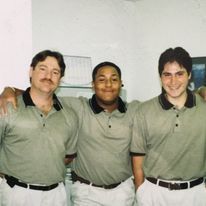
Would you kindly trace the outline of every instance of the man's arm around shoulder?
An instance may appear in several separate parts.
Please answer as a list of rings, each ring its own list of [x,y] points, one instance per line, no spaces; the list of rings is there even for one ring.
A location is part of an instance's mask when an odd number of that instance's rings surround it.
[[[3,91],[0,96],[0,113],[1,115],[6,114],[7,114],[7,103],[11,102],[15,109],[17,108],[17,96],[22,94],[23,92],[23,90],[12,87],[5,87]]]

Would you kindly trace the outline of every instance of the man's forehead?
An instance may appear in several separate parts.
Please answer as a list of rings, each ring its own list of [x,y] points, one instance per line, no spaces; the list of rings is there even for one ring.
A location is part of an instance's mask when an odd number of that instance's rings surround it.
[[[98,72],[97,70],[97,75],[102,75],[106,74],[119,75],[118,72],[114,67],[110,66],[105,66],[101,68],[99,68]]]
[[[59,66],[58,62],[56,58],[50,59],[46,59],[48,58],[44,59],[46,60],[40,61],[36,64],[39,66],[43,66],[48,67],[46,66],[51,66],[51,65],[56,67],[59,68]]]
[[[174,62],[170,63],[172,62],[169,62],[165,64],[164,67],[163,72],[173,72],[186,71],[186,67],[185,69],[182,65],[177,64],[179,63]]]

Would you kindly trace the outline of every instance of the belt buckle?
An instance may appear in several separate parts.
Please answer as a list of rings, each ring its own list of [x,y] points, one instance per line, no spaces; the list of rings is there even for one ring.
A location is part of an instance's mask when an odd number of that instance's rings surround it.
[[[181,187],[180,183],[168,183],[168,189],[171,190],[177,190],[181,189]]]

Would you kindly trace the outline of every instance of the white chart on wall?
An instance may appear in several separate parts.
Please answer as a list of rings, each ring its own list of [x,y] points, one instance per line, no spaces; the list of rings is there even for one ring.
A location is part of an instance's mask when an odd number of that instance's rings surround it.
[[[66,65],[65,76],[62,78],[60,86],[66,86],[71,87],[69,86],[82,87],[91,87],[92,75],[92,68],[91,57],[77,56],[64,55],[64,60]]]

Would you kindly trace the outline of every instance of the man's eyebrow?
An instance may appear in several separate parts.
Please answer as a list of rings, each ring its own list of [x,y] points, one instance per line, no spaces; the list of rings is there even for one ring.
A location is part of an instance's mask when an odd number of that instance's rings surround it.
[[[39,66],[46,67],[48,66],[42,63],[40,63]]]

